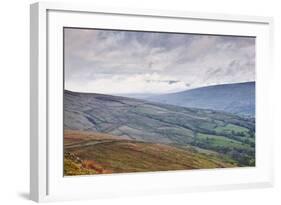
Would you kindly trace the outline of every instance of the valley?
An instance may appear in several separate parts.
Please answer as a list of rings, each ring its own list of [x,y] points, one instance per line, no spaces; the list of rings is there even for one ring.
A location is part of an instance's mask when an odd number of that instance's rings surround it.
[[[155,171],[196,169],[255,166],[255,119],[251,117],[246,117],[223,111],[217,111],[209,109],[190,108],[140,99],[91,93],[79,93],[64,90],[64,125],[65,175],[82,175],[112,173]]]

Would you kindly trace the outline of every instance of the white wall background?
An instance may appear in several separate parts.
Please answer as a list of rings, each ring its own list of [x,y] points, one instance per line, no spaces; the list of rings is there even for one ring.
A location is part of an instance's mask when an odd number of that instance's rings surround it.
[[[29,4],[35,2],[28,0],[8,0],[1,1],[0,12],[0,20],[1,24],[0,31],[0,137],[0,204],[31,204],[32,202],[28,200],[29,184]],[[281,192],[281,144],[279,128],[281,124],[281,90],[281,65],[280,61],[281,45],[281,7],[278,0],[233,0],[229,1],[223,0],[142,0],[103,0],[103,1],[91,0],[101,6],[143,8],[170,10],[180,10],[254,15],[269,16],[273,16],[275,21],[275,46],[274,50],[275,54],[275,70],[272,74],[272,81],[274,81],[275,89],[271,91],[271,98],[273,102],[275,112],[274,115],[273,129],[275,129],[275,175],[276,182],[274,188],[198,193],[193,193],[159,196],[149,196],[139,197],[77,202],[68,202],[65,204],[125,204],[214,204],[218,205],[223,204],[234,205],[241,204],[281,204],[281,198],[280,196]],[[268,68],[263,69],[274,70]]]

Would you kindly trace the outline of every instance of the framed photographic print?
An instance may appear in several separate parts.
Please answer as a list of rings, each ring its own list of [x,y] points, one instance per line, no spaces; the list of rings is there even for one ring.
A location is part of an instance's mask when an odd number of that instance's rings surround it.
[[[256,17],[197,13],[178,11],[165,11],[101,8],[92,5],[45,3],[31,4],[31,184],[31,199],[37,201],[64,200],[146,194],[261,187],[272,186],[273,180],[271,114],[269,109],[270,103],[266,93],[270,90],[272,33],[272,19],[268,17]]]

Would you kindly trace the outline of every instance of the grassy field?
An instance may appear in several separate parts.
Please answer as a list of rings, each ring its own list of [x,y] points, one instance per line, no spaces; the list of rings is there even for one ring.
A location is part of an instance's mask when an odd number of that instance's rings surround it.
[[[238,141],[233,139],[227,138],[223,136],[211,135],[199,133],[196,135],[196,139],[200,141],[200,140],[204,142],[208,143],[215,146],[225,146],[235,148],[248,148],[249,146]]]
[[[228,124],[225,126],[220,126],[216,128],[215,127],[215,131],[219,132],[232,133],[232,132],[237,133],[248,133],[249,129],[248,129],[244,127],[239,126],[232,124]]]

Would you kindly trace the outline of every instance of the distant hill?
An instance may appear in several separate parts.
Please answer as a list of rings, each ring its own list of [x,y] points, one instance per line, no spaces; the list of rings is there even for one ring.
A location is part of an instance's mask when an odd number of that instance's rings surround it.
[[[168,104],[187,107],[201,108],[205,109],[209,109],[228,112],[236,114],[244,115],[254,117],[255,115],[255,82],[245,82],[247,83],[226,84],[210,86],[193,89],[176,93],[167,94],[161,95],[157,95],[146,98],[146,100],[155,102]]]
[[[146,101],[137,99],[108,95],[89,93],[78,93],[65,90],[64,93],[64,130],[86,131],[107,134],[120,137],[123,139],[134,140],[140,142],[163,144],[183,149],[191,148],[197,151],[209,155],[218,155],[227,162],[237,163],[240,166],[253,166],[255,162],[254,158],[255,152],[255,118],[247,118],[228,113],[210,110],[183,107]]]

